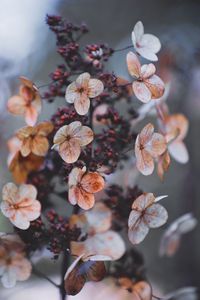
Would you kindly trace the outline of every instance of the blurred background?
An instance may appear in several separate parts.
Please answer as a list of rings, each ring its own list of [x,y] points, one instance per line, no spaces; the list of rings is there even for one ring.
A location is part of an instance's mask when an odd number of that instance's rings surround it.
[[[84,39],[84,43],[105,42],[115,49],[131,44],[131,33],[136,22],[141,19],[145,27],[145,31],[157,35],[161,40],[163,47],[159,55],[161,63],[160,71],[166,80],[170,80],[172,84],[168,102],[172,112],[183,112],[190,120],[190,129],[186,142],[191,159],[187,165],[181,165],[173,161],[164,182],[160,182],[157,175],[149,177],[139,176],[136,183],[147,192],[153,192],[157,194],[168,194],[169,198],[163,202],[169,213],[169,223],[186,212],[193,211],[198,220],[200,216],[200,158],[199,154],[200,144],[200,22],[199,14],[200,8],[200,0],[86,0],[0,0],[0,131],[1,144],[0,149],[1,166],[0,173],[0,187],[11,179],[6,163],[7,155],[6,141],[16,129],[24,125],[22,120],[8,114],[5,107],[7,99],[17,91],[18,75],[24,75],[31,79],[39,86],[50,82],[48,75],[61,60],[56,51],[54,35],[50,32],[45,22],[45,14],[60,14],[73,22],[80,23],[84,21],[90,29],[90,34]],[[172,258],[159,258],[158,253],[158,247],[160,239],[165,227],[151,232],[142,244],[136,248],[141,250],[145,258],[148,277],[160,293],[166,293],[184,286],[200,286],[200,262],[199,258],[200,248],[200,224],[192,233],[184,236],[181,246],[177,254]],[[33,299],[37,296],[44,300],[59,300],[56,289],[43,279],[38,280],[33,276],[27,283],[19,284],[12,290],[6,290],[0,285],[0,300],[16,300]],[[125,61],[126,50],[114,55],[107,68],[124,77],[128,78]],[[41,120],[49,118],[58,105],[64,105],[64,101],[60,100],[58,104],[44,105]],[[41,262],[43,270],[57,280],[56,267],[52,261],[49,265],[45,261]],[[4,217],[0,214],[0,231],[8,231],[12,229]]]

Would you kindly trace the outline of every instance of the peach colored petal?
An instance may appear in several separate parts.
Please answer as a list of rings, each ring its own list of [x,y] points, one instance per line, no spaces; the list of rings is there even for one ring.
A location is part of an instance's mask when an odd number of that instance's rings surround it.
[[[88,94],[89,98],[93,98],[98,96],[102,93],[104,89],[104,85],[103,84],[100,80],[96,79],[90,79],[89,81],[88,90]]]
[[[73,138],[68,141],[66,141],[59,145],[59,153],[62,159],[67,163],[73,163],[77,161],[80,155],[81,151],[80,142],[77,140]]]
[[[144,83],[150,91],[151,93],[151,98],[154,99],[161,98],[163,95],[165,90],[165,86],[163,81],[156,75],[154,75],[147,79],[145,79]]]
[[[139,138],[138,142],[139,141],[141,145],[144,145],[148,143],[152,138],[154,131],[154,126],[150,123],[148,123],[142,130],[140,134],[139,133]]]
[[[144,79],[146,79],[150,77],[155,74],[156,70],[155,66],[153,65],[155,64],[144,64],[143,66],[142,64],[141,71],[141,77]]]
[[[126,57],[128,70],[130,74],[131,75],[137,78],[141,77],[140,76],[141,70],[141,65],[137,56],[137,55],[132,52],[129,52]]]
[[[158,176],[159,176],[161,180],[163,180],[164,174],[169,168],[171,160],[169,154],[169,153],[170,152],[166,151],[158,158],[157,169]]]
[[[81,94],[80,98],[75,99],[74,105],[76,112],[80,115],[84,115],[88,113],[90,106],[90,101],[87,95],[83,93],[84,94]]]
[[[41,156],[45,156],[48,151],[49,147],[49,143],[46,137],[38,135],[37,136],[36,135],[32,141],[31,149],[32,153],[34,153],[36,155]]]
[[[134,81],[132,85],[133,91],[135,95],[138,99],[144,103],[148,103],[151,100],[152,96],[150,89],[148,88],[144,82],[138,81]]]
[[[93,207],[95,202],[95,199],[93,194],[88,193],[82,189],[76,186],[75,186],[69,189],[69,202],[73,205],[77,203],[82,209],[87,210]]]
[[[8,100],[7,105],[8,111],[13,114],[18,115],[23,115],[25,113],[26,107],[26,103],[24,99],[20,96],[16,96],[18,95],[12,97]]]
[[[80,121],[75,121],[73,122],[68,125],[68,134],[70,134],[70,136],[76,136],[79,132],[81,130],[82,124]]]
[[[30,126],[25,126],[27,127],[24,127],[18,130],[16,135],[18,135],[16,136],[20,139],[23,139],[29,137],[34,131],[34,127]]]
[[[152,174],[154,170],[154,162],[152,157],[148,152],[144,150],[140,151],[141,150],[135,150],[136,160],[136,164],[138,169],[142,174],[147,176],[148,175]]]
[[[24,206],[26,207],[19,206],[20,213],[22,214],[24,218],[25,218],[29,221],[31,221],[35,220],[40,216],[41,212],[41,205],[39,201],[38,200],[34,200],[29,206]]]
[[[94,138],[94,134],[92,130],[92,129],[87,126],[81,126],[81,128],[74,134],[74,138],[78,138],[80,143],[80,146],[85,146],[92,142],[92,141]]]
[[[66,91],[65,96],[66,101],[69,103],[74,103],[76,99],[79,99],[80,97],[80,95],[77,90],[77,86],[75,82],[73,82],[67,87]]]
[[[41,98],[39,94],[40,93],[36,93],[35,97],[31,104],[34,108],[34,110],[35,108],[38,114],[41,112],[42,106]]]
[[[90,78],[90,74],[86,72],[84,73],[81,74],[81,76],[80,74],[76,80],[77,87],[89,88],[88,87],[88,86]]]
[[[68,137],[70,127],[68,126],[70,125],[65,125],[61,127],[56,133],[54,137],[53,142],[55,144],[59,144],[63,143],[66,139],[67,135]]]
[[[32,268],[31,263],[25,258],[24,258],[20,260],[17,260],[17,264],[16,262],[15,267],[17,267],[16,274],[17,272],[17,280],[20,281],[24,281],[28,279],[30,277]]]
[[[27,138],[24,139],[21,147],[20,151],[23,157],[27,157],[31,152],[32,146],[32,139],[27,137]]]
[[[163,135],[162,135],[158,133],[154,133],[152,136],[152,138],[145,146],[145,150],[149,152],[155,158],[159,156],[165,152],[167,148],[166,141]]]
[[[23,76],[21,76],[19,77],[21,84],[23,84],[25,86],[30,87],[28,88],[32,89],[36,88],[33,83],[32,81],[27,78]]]
[[[123,240],[119,234],[113,231],[110,230],[103,233],[98,233],[91,237],[89,237],[83,242],[71,242],[71,252],[75,255],[79,256],[82,253],[89,255],[102,255],[108,257],[112,260],[117,260],[122,257],[125,252],[125,244]]]
[[[17,186],[13,183],[10,182],[3,186],[2,194],[2,198],[5,202],[6,201],[11,204],[15,203],[17,198],[18,198],[18,190]]]
[[[48,122],[42,122],[36,126],[38,134],[44,136],[48,136],[52,131],[54,127],[52,123],[47,121]]]
[[[31,106],[30,106],[26,108],[25,116],[25,120],[28,125],[30,126],[34,126],[36,124],[38,116],[38,113],[35,107]]]
[[[155,199],[154,195],[152,194],[154,193],[144,193],[138,197],[137,198],[133,203],[132,208],[133,209],[137,211],[141,212],[154,203]]]
[[[189,159],[189,155],[186,147],[184,143],[180,141],[175,141],[168,145],[169,154],[170,153],[173,158],[180,163],[187,163]]]
[[[104,188],[105,184],[105,182],[102,176],[97,173],[91,172],[87,172],[89,173],[84,174],[81,180],[81,185],[84,190],[89,193],[96,193],[100,191]]]
[[[180,114],[174,114],[172,115],[167,117],[165,121],[166,123],[166,132],[167,134],[174,131],[178,129],[179,131],[179,133],[177,139],[179,141],[183,140],[186,136],[188,131],[189,125],[189,123],[187,119],[184,115]]]
[[[142,300],[151,300],[152,298],[152,289],[150,285],[150,284],[145,281],[140,281],[136,283],[135,283],[133,287],[133,291],[138,295],[139,295],[139,299]]]
[[[165,208],[159,204],[154,204],[152,205],[146,209],[145,214],[143,218],[143,221],[149,226],[147,227],[153,228],[157,228],[161,226],[166,223],[166,222],[168,218],[168,214]]]

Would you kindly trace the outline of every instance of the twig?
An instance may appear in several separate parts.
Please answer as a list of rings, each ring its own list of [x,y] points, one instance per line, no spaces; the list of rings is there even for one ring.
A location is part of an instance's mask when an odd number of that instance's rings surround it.
[[[114,50],[114,52],[118,52],[123,51],[129,49],[133,47],[133,45],[129,45],[123,48]]]
[[[47,280],[47,281],[53,285],[57,288],[60,288],[60,286],[61,285],[57,284],[46,275],[44,274],[40,271],[34,268],[36,267],[33,267],[33,268],[33,273],[39,277],[40,277]]]

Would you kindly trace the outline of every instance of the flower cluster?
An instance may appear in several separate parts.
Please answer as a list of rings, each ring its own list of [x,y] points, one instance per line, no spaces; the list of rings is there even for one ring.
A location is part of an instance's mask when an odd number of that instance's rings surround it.
[[[26,280],[30,275],[31,267],[25,255],[33,256],[35,250],[41,250],[45,247],[51,252],[54,258],[64,255],[62,275],[62,283],[59,287],[62,295],[64,288],[67,294],[74,295],[79,292],[87,281],[101,281],[106,275],[114,277],[118,286],[130,292],[134,299],[152,299],[152,289],[146,278],[141,257],[131,246],[142,242],[151,228],[157,228],[166,223],[168,216],[166,209],[157,202],[167,196],[156,197],[150,192],[143,192],[136,186],[123,186],[122,181],[109,185],[110,178],[128,167],[128,174],[139,172],[146,176],[152,174],[156,164],[159,177],[162,179],[170,164],[170,155],[182,164],[188,161],[188,153],[184,141],[188,128],[188,120],[181,114],[170,114],[164,97],[165,85],[161,78],[156,74],[156,66],[152,63],[141,64],[140,57],[152,61],[158,61],[157,54],[161,47],[159,39],[153,35],[144,33],[143,22],[137,22],[132,33],[132,51],[122,58],[127,64],[127,69],[132,78],[130,83],[126,78],[119,77],[112,72],[104,72],[104,63],[117,51],[104,44],[98,45],[87,45],[82,49],[78,41],[88,30],[85,25],[77,26],[67,22],[60,17],[48,15],[47,23],[56,36],[58,52],[64,60],[50,76],[52,82],[48,85],[48,89],[41,98],[39,89],[31,80],[21,77],[19,94],[8,99],[8,110],[11,114],[23,116],[27,126],[18,130],[8,142],[9,153],[8,166],[18,186],[13,183],[7,183],[3,188],[2,195],[1,210],[14,226],[14,230],[23,241],[26,248],[19,249],[16,241],[6,234],[0,236],[0,273],[4,287],[12,287],[17,280]],[[161,243],[161,254],[172,255],[178,248],[181,235],[187,231],[183,226],[189,223],[191,229],[195,227],[196,221],[190,214],[189,217],[178,220],[166,231]],[[65,107],[59,107],[50,120],[37,123],[38,114],[42,111],[41,101],[54,101],[57,96],[66,99]],[[151,123],[146,124],[138,134],[134,125],[144,118],[154,107],[158,129]],[[57,212],[57,197],[62,201],[62,213]],[[138,101],[142,105],[138,111],[134,107],[134,102]],[[72,265],[67,264],[71,256],[76,258]],[[125,241],[125,235],[129,238],[130,246]],[[108,269],[103,263],[109,261]]]

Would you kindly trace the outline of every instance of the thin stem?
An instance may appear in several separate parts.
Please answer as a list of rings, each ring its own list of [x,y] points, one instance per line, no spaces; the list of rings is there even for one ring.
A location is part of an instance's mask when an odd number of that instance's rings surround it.
[[[60,288],[60,285],[57,284],[46,275],[42,273],[42,272],[38,270],[33,267],[33,273],[37,276],[42,278],[46,280],[57,288]]]
[[[67,295],[65,290],[65,286],[64,277],[66,272],[69,265],[69,256],[67,252],[65,253],[64,251],[63,258],[61,268],[61,279],[60,292],[61,300],[65,300],[67,299]]]
[[[133,47],[133,45],[128,45],[128,46],[118,49],[114,50],[114,52],[118,52],[123,51],[129,49]]]

